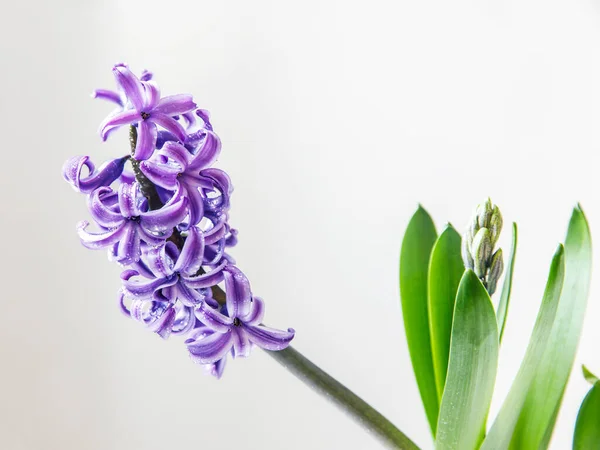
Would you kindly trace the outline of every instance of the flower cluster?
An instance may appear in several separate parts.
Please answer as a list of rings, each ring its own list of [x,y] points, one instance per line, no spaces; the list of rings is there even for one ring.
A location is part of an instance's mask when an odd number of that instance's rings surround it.
[[[120,127],[129,125],[131,154],[106,162],[97,169],[87,156],[76,156],[67,161],[63,168],[63,176],[76,191],[86,194],[90,214],[98,230],[90,232],[87,220],[78,224],[77,231],[84,246],[91,249],[108,249],[109,258],[126,268],[121,275],[123,286],[119,294],[119,304],[124,313],[164,338],[170,335],[183,335],[191,358],[204,365],[214,376],[221,377],[227,355],[245,358],[253,345],[269,350],[281,350],[287,347],[294,336],[294,330],[281,331],[263,326],[264,301],[252,294],[249,282],[226,250],[237,243],[237,231],[230,227],[228,217],[232,187],[228,174],[211,166],[220,154],[221,142],[214,132],[207,111],[197,108],[191,96],[185,94],[162,97],[149,71],[138,77],[123,63],[112,68],[119,91],[96,90],[93,96],[115,104],[117,109],[103,121],[99,131],[103,140]],[[125,171],[126,162],[131,162],[132,172]]]

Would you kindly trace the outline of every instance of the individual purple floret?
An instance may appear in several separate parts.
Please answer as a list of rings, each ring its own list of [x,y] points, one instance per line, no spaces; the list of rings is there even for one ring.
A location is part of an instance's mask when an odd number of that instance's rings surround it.
[[[222,271],[228,261],[224,261],[206,273],[199,273],[203,263],[205,243],[212,243],[219,239],[218,232],[205,236],[197,227],[192,227],[189,232],[181,251],[171,242],[147,250],[142,261],[137,265],[138,271],[130,270],[122,275],[125,293],[137,299],[146,299],[165,300],[173,303],[179,300],[185,307],[194,307],[202,303],[206,298],[211,296],[209,288],[218,284],[224,279]],[[137,277],[141,273],[144,277]]]
[[[264,315],[264,303],[262,299],[252,296],[249,281],[241,271],[234,266],[228,266],[224,269],[225,289],[227,295],[226,304],[226,316],[208,303],[204,302],[196,309],[196,317],[215,333],[192,341],[187,341],[188,349],[193,358],[202,363],[207,364],[213,363],[221,359],[232,349],[236,358],[249,356],[251,343],[268,350],[280,350],[286,348],[294,336],[294,329],[289,329],[285,331],[273,329],[261,325]]]
[[[188,201],[185,197],[174,196],[171,202],[159,210],[149,211],[146,200],[140,193],[138,183],[120,185],[118,192],[114,192],[110,187],[101,187],[95,190],[89,197],[88,206],[93,219],[103,230],[98,233],[91,233],[87,231],[88,221],[81,221],[77,228],[78,232],[84,246],[91,249],[99,249],[116,246],[114,253],[115,260],[122,264],[130,264],[140,259],[141,251],[141,242],[155,246],[162,244],[172,233],[174,227],[182,221],[187,214],[187,205]]]
[[[182,194],[189,199],[189,226],[197,225],[203,216],[205,192],[214,190],[219,185],[209,171],[207,175],[203,175],[203,170],[209,167],[218,157],[220,150],[220,140],[213,132],[205,131],[203,142],[195,154],[191,154],[182,144],[170,141],[165,143],[161,150],[156,151],[150,159],[141,162],[140,168],[146,177],[157,186],[170,191],[181,190]]]
[[[137,143],[134,154],[134,159],[141,160],[148,159],[154,151],[157,137],[157,125],[163,127],[183,142],[187,136],[184,128],[172,116],[194,110],[196,106],[191,95],[185,94],[174,95],[161,98],[158,86],[151,81],[141,81],[125,65],[118,65],[113,68],[113,73],[126,101],[121,100],[124,109],[107,117],[100,127],[100,134],[104,141],[110,132],[124,125],[137,125]]]
[[[116,104],[117,108],[100,126],[103,139],[114,129],[129,124],[131,155],[111,160],[96,168],[87,155],[70,158],[63,166],[63,177],[76,191],[86,194],[90,213],[98,231],[88,231],[88,221],[79,222],[77,229],[83,245],[92,249],[109,249],[109,258],[126,267],[121,275],[123,286],[119,293],[119,302],[122,312],[165,339],[172,335],[184,335],[190,357],[218,379],[222,376],[228,353],[233,358],[247,356],[253,344],[268,350],[281,350],[288,346],[294,335],[294,330],[282,331],[263,326],[264,304],[262,299],[252,296],[249,282],[226,251],[237,243],[237,231],[229,225],[230,199],[233,189],[229,176],[222,170],[212,167],[221,150],[221,143],[214,131],[207,111],[196,108],[190,95],[176,95],[162,99],[149,71],[138,79],[124,63],[113,68],[119,91],[96,90],[93,96]],[[129,160],[132,170],[124,170]]]

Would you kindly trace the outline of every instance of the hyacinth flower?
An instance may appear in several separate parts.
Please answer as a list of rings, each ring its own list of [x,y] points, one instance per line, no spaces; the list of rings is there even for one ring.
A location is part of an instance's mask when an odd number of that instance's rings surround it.
[[[147,201],[141,196],[138,183],[128,184],[124,183],[119,186],[118,194],[109,187],[100,187],[90,194],[88,204],[90,213],[95,221],[104,231],[93,233],[86,230],[90,223],[84,220],[78,224],[77,230],[84,246],[91,249],[101,249],[109,247],[114,247],[114,259],[121,264],[130,264],[140,259],[142,242],[155,246],[160,244],[173,233],[173,229],[187,214],[187,199],[182,196],[174,196],[172,201],[159,210],[152,211],[148,210]]]
[[[226,301],[226,315],[220,312],[210,304],[205,302],[198,307],[196,315],[199,320],[214,332],[212,335],[187,343],[190,354],[200,362],[205,364],[217,362],[232,350],[234,357],[249,355],[251,343],[268,350],[281,350],[287,347],[294,335],[294,330],[282,331],[269,328],[261,325],[264,315],[264,303],[262,299],[252,296],[249,281],[241,271],[233,266],[227,266],[224,270]]]
[[[107,117],[100,127],[100,133],[103,140],[107,138],[110,132],[124,125],[138,125],[138,137],[133,157],[138,160],[144,160],[149,158],[155,150],[157,135],[157,125],[165,129],[182,141],[186,139],[186,132],[182,125],[171,116],[188,112],[196,108],[191,95],[185,94],[174,95],[161,98],[158,86],[151,81],[140,81],[126,65],[118,65],[113,68],[113,73],[123,95],[127,99],[127,103],[123,102],[123,109]]]
[[[138,78],[125,63],[113,67],[118,90],[95,90],[94,97],[116,104],[116,110],[101,123],[100,134],[104,141],[113,130],[129,125],[129,156],[111,160],[96,169],[87,156],[72,157],[63,167],[63,178],[77,191],[86,195],[89,211],[97,231],[88,231],[89,221],[78,223],[77,230],[83,246],[93,249],[108,249],[109,258],[123,267],[118,302],[123,313],[165,339],[174,336],[182,337],[189,357],[217,379],[222,377],[227,360],[249,357],[251,348],[261,348],[304,382],[339,405],[384,442],[394,448],[417,449],[414,443],[384,417],[352,392],[289,346],[295,335],[294,329],[279,330],[264,325],[265,301],[253,294],[248,279],[225,250],[236,245],[239,233],[228,223],[233,187],[227,172],[213,166],[221,150],[221,141],[215,133],[207,111],[198,108],[190,95],[173,95],[161,98],[159,89],[148,71]],[[128,162],[132,171],[124,169]]]
[[[209,288],[218,284],[223,280],[223,270],[228,263],[225,259],[206,273],[199,274],[203,261],[205,245],[219,239],[219,233],[211,233],[205,238],[203,233],[197,227],[192,227],[189,231],[181,252],[172,241],[145,251],[144,261],[140,261],[136,270],[128,270],[122,274],[124,292],[135,299],[148,299],[163,300],[173,303],[178,301],[187,307],[194,307],[202,304],[210,293]]]
[[[194,155],[180,143],[169,141],[149,159],[141,162],[140,169],[150,181],[161,188],[171,191],[181,191],[185,197],[189,199],[189,226],[197,225],[204,215],[204,202],[203,196],[208,191],[213,191],[217,186],[220,190],[227,189],[228,197],[231,189],[226,174],[220,176],[216,175],[218,169],[207,169],[218,157],[220,149],[220,141],[214,133],[207,130],[202,144]],[[222,178],[226,179],[224,184],[219,182]]]

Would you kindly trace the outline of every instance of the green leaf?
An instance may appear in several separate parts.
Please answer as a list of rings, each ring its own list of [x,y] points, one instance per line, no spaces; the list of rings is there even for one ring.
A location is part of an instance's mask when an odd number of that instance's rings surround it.
[[[433,249],[429,266],[428,291],[429,320],[433,362],[438,399],[441,400],[445,383],[449,356],[453,314],[456,295],[461,278],[465,270],[461,255],[461,236],[449,223],[437,240]]]
[[[500,342],[502,339],[506,321],[510,299],[516,254],[518,235],[517,224],[513,222],[512,231],[512,243],[507,268],[500,299],[497,310],[497,317],[499,333],[500,334],[499,338]]]
[[[427,281],[430,255],[437,236],[434,224],[430,216],[420,205],[408,225],[402,244],[400,259],[400,292],[404,324],[411,360],[421,397],[432,433],[435,436],[439,405],[436,389],[431,347],[429,327],[427,293],[428,285]]]
[[[584,378],[591,384],[593,385],[597,382],[599,381],[598,377],[591,372],[585,365],[582,365],[582,370]]]
[[[504,402],[480,450],[497,450],[509,448],[512,436],[529,389],[547,348],[547,343],[554,325],[563,285],[565,271],[564,254],[564,247],[560,244],[553,258],[542,302],[526,353],[518,373]]]
[[[496,317],[491,300],[484,286],[472,270],[467,270],[461,279],[455,305],[447,378],[440,409],[436,445],[436,449],[473,450],[479,447],[485,434],[485,426],[494,388],[498,359],[498,350],[499,344]]]
[[[575,207],[571,217],[565,243],[565,277],[554,325],[548,341],[546,350],[530,388],[519,418],[510,448],[519,449],[532,449],[545,448],[549,443],[572,367],[578,345],[587,303],[591,273],[591,263],[592,251],[589,227],[581,208]]]
[[[573,450],[589,450],[600,449],[600,381],[597,380],[584,399],[579,411],[576,422],[573,443]]]

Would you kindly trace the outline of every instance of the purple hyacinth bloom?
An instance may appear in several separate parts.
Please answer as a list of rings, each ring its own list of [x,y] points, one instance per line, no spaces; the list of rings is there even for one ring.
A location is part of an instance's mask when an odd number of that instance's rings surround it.
[[[210,271],[204,274],[199,274],[199,270],[203,264],[204,250],[206,242],[211,243],[219,239],[222,231],[216,229],[211,233],[204,234],[197,227],[192,227],[180,252],[172,242],[156,247],[147,249],[145,257],[134,267],[138,270],[126,270],[122,275],[125,294],[137,299],[153,299],[159,301],[180,302],[187,307],[194,307],[209,298],[211,294],[209,288],[218,284],[223,280],[223,269],[227,263],[226,259],[222,261]],[[137,277],[140,273],[144,278]]]
[[[87,156],[76,156],[63,165],[63,177],[76,191],[86,194],[89,209],[98,231],[88,231],[89,222],[83,221],[78,224],[78,233],[84,246],[93,249],[108,248],[110,259],[124,266],[119,301],[121,311],[165,339],[172,335],[183,335],[191,358],[202,365],[212,375],[220,379],[228,357],[246,357],[255,344],[270,351],[285,349],[294,337],[294,330],[281,331],[263,326],[264,302],[258,297],[253,297],[248,281],[226,250],[237,243],[237,231],[229,226],[230,199],[233,189],[229,176],[222,170],[210,167],[220,155],[221,143],[211,124],[208,111],[197,108],[190,95],[178,95],[162,98],[150,72],[144,71],[138,79],[125,64],[117,64],[112,69],[118,85],[116,91],[99,89],[92,95],[114,104],[117,109],[101,124],[100,131],[103,141],[113,131],[125,125],[131,125],[130,139],[136,140],[133,155],[107,161],[97,169]],[[129,159],[133,172],[123,169]]]
[[[202,303],[196,310],[196,317],[215,333],[192,341],[188,340],[187,345],[191,356],[196,360],[204,364],[210,364],[220,360],[232,349],[235,357],[245,357],[249,355],[251,343],[267,350],[281,350],[287,347],[293,338],[295,333],[292,328],[285,331],[273,329],[261,325],[264,314],[264,302],[258,297],[252,297],[249,281],[241,271],[234,266],[228,266],[223,270],[225,283],[227,315],[223,314],[206,302]]]
[[[86,220],[79,223],[77,229],[84,246],[91,249],[100,249],[114,246],[114,256],[116,261],[122,264],[130,264],[140,259],[141,251],[141,241],[153,246],[161,245],[172,233],[173,228],[179,224],[187,214],[187,199],[178,195],[174,195],[172,200],[159,210],[148,211],[147,202],[140,193],[138,183],[128,184],[124,183],[119,186],[118,193],[114,192],[110,187],[101,187],[97,189],[89,196],[88,204],[91,215],[102,229],[100,233],[90,233],[86,229],[89,224]]]
[[[149,159],[140,163],[140,168],[147,178],[156,185],[170,191],[179,190],[189,199],[189,226],[198,225],[204,214],[204,200],[201,191],[212,191],[215,187],[214,175],[208,172],[208,176],[203,176],[203,170],[209,167],[217,158],[221,149],[220,141],[214,133],[207,130],[202,144],[198,149],[197,153],[193,154],[181,144],[169,141]]]
[[[183,142],[186,138],[186,132],[182,125],[178,122],[172,116],[190,111],[196,108],[191,95],[183,94],[168,96],[161,99],[158,86],[151,81],[141,81],[125,65],[116,65],[113,70],[116,80],[127,101],[123,106],[123,110],[112,114],[101,124],[100,129],[101,138],[105,140],[110,132],[124,125],[132,125],[137,124],[137,141],[134,156],[136,160],[146,160],[151,156],[155,148],[157,137],[157,125],[167,130]]]
[[[128,156],[108,161],[103,164],[96,170],[94,164],[90,161],[89,156],[77,156],[67,160],[63,166],[63,178],[72,185],[75,190],[82,193],[88,194],[99,187],[104,186],[108,186],[116,180],[122,175],[125,163],[130,158]],[[82,177],[82,170],[85,166],[88,171],[88,176]]]

